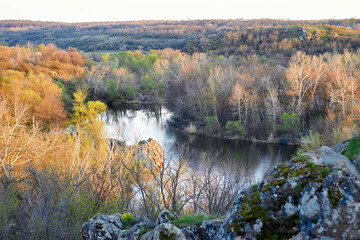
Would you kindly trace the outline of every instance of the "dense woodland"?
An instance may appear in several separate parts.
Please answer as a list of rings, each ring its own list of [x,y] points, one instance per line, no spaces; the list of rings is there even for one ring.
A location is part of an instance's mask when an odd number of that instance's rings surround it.
[[[256,51],[259,55],[260,51],[268,51],[275,43],[279,44],[286,37],[290,42],[282,42],[281,45],[288,49],[289,44],[294,44],[294,49],[296,44],[291,42],[293,38],[298,38],[305,35],[301,32],[297,33],[283,34],[284,30],[290,25],[304,24],[313,25],[327,24],[355,29],[359,29],[360,23],[358,19],[302,21],[296,21],[271,19],[249,20],[239,19],[237,20],[204,20],[182,21],[147,21],[70,23],[5,20],[0,21],[0,41],[12,46],[21,45],[26,45],[29,41],[35,45],[52,43],[61,48],[74,47],[85,52],[96,51],[145,50],[171,48],[189,52],[213,50],[215,48],[219,50],[238,54],[243,51]],[[244,45],[250,47],[258,45],[256,50],[245,50],[240,44],[233,49],[229,45],[239,40],[239,36],[248,40]],[[222,46],[225,42],[227,45]]]
[[[359,101],[359,52],[329,53],[322,55],[309,55],[300,51],[292,55],[286,67],[262,56],[250,55],[246,57],[236,56],[224,57],[223,55],[215,56],[204,53],[186,54],[177,50],[166,49],[153,51],[145,54],[139,50],[100,56],[92,55],[93,59],[102,59],[98,62],[88,60],[88,70],[80,81],[63,82],[65,90],[67,84],[72,87],[77,84],[88,87],[93,98],[100,100],[115,108],[125,102],[142,102],[165,103],[175,114],[173,125],[189,132],[224,137],[245,139],[255,141],[259,140],[271,142],[276,138],[287,136],[293,143],[297,140],[295,135],[307,133],[311,129],[324,135],[323,139],[328,145],[332,145],[342,138],[350,137],[357,129],[355,122],[358,118]]]
[[[244,180],[228,174],[223,168],[213,169],[213,164],[206,165],[209,169],[199,172],[187,166],[187,152],[183,152],[178,160],[165,158],[160,166],[154,159],[142,159],[137,156],[138,147],[115,144],[108,139],[98,115],[108,108],[115,108],[123,104],[163,104],[175,113],[172,125],[189,133],[256,141],[276,142],[279,138],[288,138],[291,143],[302,143],[304,150],[310,150],[324,144],[331,145],[354,136],[359,129],[360,56],[356,20],[336,21],[332,24],[346,24],[353,29],[336,26],[326,26],[330,21],[310,22],[300,26],[291,22],[270,20],[252,21],[235,20],[231,21],[152,22],[137,22],[123,23],[126,35],[133,31],[137,39],[139,28],[149,28],[144,34],[154,33],[157,38],[168,35],[182,24],[186,34],[207,33],[222,27],[230,29],[219,43],[218,35],[205,38],[212,44],[201,50],[196,38],[181,50],[169,48],[168,41],[156,50],[145,50],[154,47],[140,39],[143,49],[124,51],[119,47],[111,48],[111,53],[82,53],[68,45],[74,43],[65,41],[75,30],[81,34],[93,28],[94,36],[105,29],[117,29],[118,23],[100,23],[69,24],[17,21],[2,21],[0,35],[4,45],[26,44],[22,46],[0,46],[0,239],[79,239],[81,224],[97,213],[130,212],[153,219],[165,208],[181,213],[189,213],[223,215],[230,207]],[[26,35],[58,32],[57,40],[63,40],[65,45],[41,44],[36,41],[51,42],[54,36],[45,41],[42,37],[34,39],[35,44],[27,43]],[[92,41],[85,44],[91,52],[102,48],[92,48]],[[261,37],[266,35],[270,38],[261,47]],[[204,155],[204,161],[214,162],[218,160]],[[239,31],[234,32],[232,27],[243,24]],[[240,44],[247,46],[243,52],[239,50]],[[275,27],[261,28],[262,24]],[[284,31],[294,37],[287,38]],[[205,24],[217,24],[205,28]],[[63,32],[68,30],[71,34],[67,35]],[[161,29],[169,30],[161,34]],[[298,34],[305,37],[300,40]]]

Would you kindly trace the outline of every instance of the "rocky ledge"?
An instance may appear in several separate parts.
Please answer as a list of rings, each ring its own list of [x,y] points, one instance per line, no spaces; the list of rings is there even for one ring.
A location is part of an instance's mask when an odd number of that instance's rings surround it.
[[[223,222],[215,221],[205,221],[200,225],[186,226],[181,228],[173,225],[169,219],[177,218],[177,214],[167,211],[161,213],[155,225],[148,221],[138,222],[129,229],[123,229],[121,222],[120,215],[99,216],[84,224],[82,229],[83,239],[102,239],[106,240],[115,239],[139,239],[143,240],[158,239],[230,239],[291,239],[295,240],[310,239],[328,240],[333,239],[360,239],[360,174],[358,170],[345,156],[328,147],[322,147],[315,151],[299,156],[286,163],[281,163],[271,170],[261,182],[242,191],[234,203],[233,209],[229,212]]]
[[[180,229],[180,228],[172,224],[173,220],[179,218],[178,214],[167,210],[163,210],[156,221],[156,225],[144,219],[137,220],[131,228],[125,230],[125,227],[121,220],[121,214],[107,215],[99,215],[89,220],[87,223],[83,224],[81,232],[83,240],[131,240],[135,239],[144,240],[158,240],[169,239],[176,240],[174,239],[183,240],[192,239],[196,240],[207,239],[214,239],[222,223],[221,221],[215,220],[208,220],[196,225],[186,226]]]

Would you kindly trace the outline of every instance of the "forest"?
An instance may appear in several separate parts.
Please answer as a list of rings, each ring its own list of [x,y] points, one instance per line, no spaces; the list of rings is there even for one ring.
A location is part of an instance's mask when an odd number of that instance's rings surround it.
[[[246,57],[215,55],[204,53],[188,54],[172,49],[153,50],[145,54],[140,50],[107,54],[100,56],[92,55],[87,63],[89,70],[82,79],[73,83],[62,81],[65,90],[67,84],[74,89],[74,85],[87,86],[94,100],[104,101],[109,107],[115,108],[124,103],[137,103],[141,102],[164,103],[174,112],[173,125],[186,131],[193,133],[255,141],[275,142],[286,135],[294,143],[299,141],[302,135],[311,129],[315,132],[321,133],[326,144],[332,145],[356,132],[356,121],[358,117],[359,66],[360,62],[359,52],[329,53],[321,55],[310,55],[300,51],[292,55],[286,67],[264,56],[250,55]]]
[[[188,52],[213,50],[216,48],[222,51],[239,54],[243,51],[248,52],[239,45],[232,49],[229,45],[245,37],[252,44],[248,47],[258,46],[256,51],[270,51],[274,44],[281,44],[280,48],[288,49],[291,44],[295,47],[299,44],[291,40],[305,34],[299,33],[284,33],[287,26],[301,24],[312,25],[324,25],[329,24],[334,27],[359,29],[359,19],[338,19],[297,21],[270,19],[247,20],[243,19],[227,20],[203,20],[181,21],[144,21],[110,22],[69,23],[13,20],[0,20],[0,42],[9,46],[26,45],[29,41],[35,45],[52,43],[63,49],[74,47],[84,52],[105,51],[145,50],[171,48]],[[359,38],[353,36],[345,41],[345,45]],[[226,44],[223,48],[219,43],[226,36],[224,40]],[[334,41],[339,42],[333,39],[328,43],[332,45]],[[288,42],[282,42],[284,38],[288,38]],[[316,43],[312,43],[310,47],[315,47]]]
[[[107,136],[98,114],[125,104],[162,104],[174,113],[170,126],[188,133],[258,142],[275,143],[286,139],[286,143],[300,145],[299,152],[312,150],[324,145],[332,146],[340,141],[351,139],[359,132],[360,102],[360,58],[358,20],[327,20],[302,23],[267,19],[254,21],[241,20],[173,22],[123,22],[120,28],[118,23],[93,23],[73,24],[19,21],[0,21],[0,28],[0,61],[0,239],[79,239],[81,225],[97,213],[132,213],[154,220],[163,208],[182,214],[205,214],[211,216],[223,216],[230,209],[244,182],[227,174],[224,169],[213,169],[211,163],[205,171],[197,171],[188,166],[186,150],[176,160],[165,157],[161,164],[138,157],[139,145],[129,146],[112,142]],[[95,37],[104,34],[114,34],[126,38],[142,36],[138,42],[125,43],[127,48],[98,40],[102,44],[94,48]],[[90,36],[91,41],[79,41],[77,46],[74,41],[80,36]],[[202,161],[217,162],[216,158],[204,155]],[[198,35],[214,33],[204,38]],[[99,50],[112,50],[106,53]]]

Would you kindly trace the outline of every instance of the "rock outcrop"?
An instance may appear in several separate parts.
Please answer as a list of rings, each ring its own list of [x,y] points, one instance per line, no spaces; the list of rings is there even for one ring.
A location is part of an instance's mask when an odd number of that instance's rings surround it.
[[[161,167],[163,166],[164,153],[163,149],[159,143],[155,140],[151,138],[147,139],[149,140],[144,140],[139,142],[138,147],[138,151],[137,156],[138,158],[147,160],[152,162]]]
[[[344,141],[337,144],[332,148],[333,150],[334,151],[338,153],[343,154],[345,153],[349,145],[350,141],[351,140],[346,140],[348,141]],[[351,159],[350,160],[354,165],[357,169],[359,172],[360,170],[360,154],[357,154]]]
[[[317,151],[305,154],[287,163],[281,163],[269,173],[259,185],[253,186],[241,192],[234,204],[233,208],[227,217],[216,239],[333,239],[360,239],[360,176],[358,171],[354,166],[345,156],[335,153],[331,148],[322,147]]]
[[[166,210],[161,211],[161,212],[158,217],[156,221],[156,225],[159,225],[163,223],[167,223],[171,221],[171,219],[175,219],[179,218],[179,215],[177,213],[164,209]]]
[[[223,222],[219,220],[208,220],[204,221],[200,224],[193,225],[182,227],[174,225],[172,222],[179,217],[177,213],[165,210],[160,213],[155,225],[145,219],[138,219],[130,229],[124,229],[124,225],[121,221],[121,215],[117,214],[113,215],[100,215],[93,218],[83,225],[81,231],[83,240],[131,240],[135,239],[146,240],[155,240],[168,239],[185,240],[189,239],[198,240],[205,239],[210,240],[214,239]]]
[[[125,224],[121,220],[122,214],[115,214],[113,215],[99,215],[92,218],[86,223],[82,227],[81,232],[83,240],[121,240],[140,239],[145,233],[154,229],[155,225],[151,222],[146,219],[142,218],[137,218],[133,225],[128,229],[125,228]]]
[[[81,233],[84,240],[107,240],[116,239],[123,228],[123,225],[121,219],[122,214],[116,214],[112,215],[99,215],[93,218],[92,218],[86,223],[82,225]]]

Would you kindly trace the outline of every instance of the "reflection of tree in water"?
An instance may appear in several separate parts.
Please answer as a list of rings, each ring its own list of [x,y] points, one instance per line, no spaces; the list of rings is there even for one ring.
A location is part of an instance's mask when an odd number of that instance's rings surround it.
[[[191,166],[194,167],[201,165],[202,153],[206,153],[207,158],[216,159],[216,165],[220,166],[223,164],[232,165],[228,169],[228,171],[238,175],[243,170],[247,170],[242,173],[244,178],[253,178],[257,179],[262,177],[268,169],[272,167],[277,163],[289,159],[294,150],[283,146],[268,144],[262,144],[239,141],[227,140],[216,138],[207,137],[195,135],[177,134],[177,141],[188,143],[184,146],[193,152],[191,159]]]
[[[141,129],[137,137],[134,141],[151,137],[158,141],[164,149],[166,156],[176,159],[183,155],[182,151],[186,151],[189,164],[192,168],[199,168],[203,163],[203,157],[202,153],[206,153],[206,158],[216,161],[212,164],[220,169],[224,164],[228,166],[227,170],[229,174],[238,175],[241,173],[243,178],[261,178],[266,171],[271,168],[278,162],[289,160],[295,149],[288,147],[271,144],[252,143],[243,141],[229,140],[197,135],[186,134],[164,126],[171,115],[168,110],[158,105],[153,105],[145,107],[138,107],[134,109],[122,108],[116,110],[118,111],[110,110],[105,114],[101,118],[107,122],[109,130],[116,133],[116,130],[119,126],[126,130],[130,143],[132,134],[137,128]],[[178,143],[184,144],[180,150]]]

